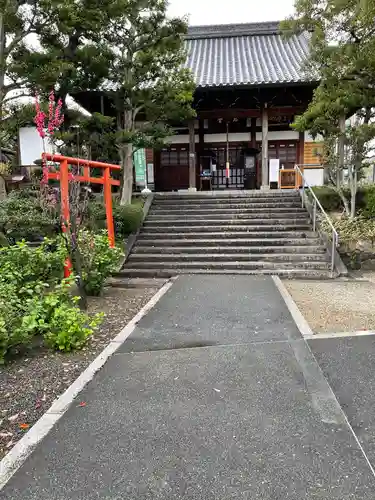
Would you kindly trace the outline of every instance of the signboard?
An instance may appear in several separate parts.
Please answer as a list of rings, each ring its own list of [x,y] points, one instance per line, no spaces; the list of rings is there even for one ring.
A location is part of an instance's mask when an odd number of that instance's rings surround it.
[[[7,196],[6,185],[5,181],[2,175],[0,175],[0,201],[1,201],[5,200]]]
[[[53,145],[50,141],[48,137],[46,137],[43,146],[43,141],[35,127],[21,127],[19,130],[19,137],[20,159],[22,166],[27,166],[34,165],[34,160],[40,160],[45,146],[45,152],[49,153],[53,153]]]
[[[134,164],[135,170],[136,184],[140,186],[144,186],[146,185],[146,181],[145,177],[146,173],[146,158],[145,149],[143,148],[136,151],[135,152],[133,157],[134,159]]]
[[[269,182],[278,182],[279,180],[279,176],[280,160],[278,159],[270,159],[269,162]]]
[[[148,163],[147,166],[147,182],[150,184],[154,184],[154,164],[152,163]]]

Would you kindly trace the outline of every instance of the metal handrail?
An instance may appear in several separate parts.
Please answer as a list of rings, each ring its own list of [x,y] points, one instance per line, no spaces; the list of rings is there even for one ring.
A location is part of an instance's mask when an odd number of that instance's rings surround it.
[[[316,231],[317,221],[317,207],[319,208],[324,217],[328,223],[332,231],[332,243],[331,266],[331,271],[334,272],[336,262],[336,248],[338,247],[339,239],[339,235],[332,222],[330,218],[325,211],[318,199],[309,183],[307,181],[304,174],[299,165],[295,165],[295,170],[298,172],[302,179],[302,208],[305,208],[305,188],[307,187],[311,194],[313,198],[313,216],[312,214],[313,229],[314,233]]]

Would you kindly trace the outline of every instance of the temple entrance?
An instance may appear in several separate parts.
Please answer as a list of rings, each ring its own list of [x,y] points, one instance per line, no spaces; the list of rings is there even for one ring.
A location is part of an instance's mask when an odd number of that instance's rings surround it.
[[[200,158],[201,175],[205,178],[211,177],[211,189],[216,190],[234,189],[232,190],[258,189],[257,168],[258,164],[257,159],[258,150],[244,147],[240,145],[229,145],[229,147],[222,145],[213,145],[210,147],[206,147]]]

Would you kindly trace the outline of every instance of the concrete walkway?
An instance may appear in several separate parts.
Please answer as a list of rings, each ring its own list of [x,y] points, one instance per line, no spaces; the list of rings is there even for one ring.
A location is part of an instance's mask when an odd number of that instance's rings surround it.
[[[0,493],[2,500],[175,500],[179,499],[210,500],[246,499],[251,500],[367,500],[374,499],[375,485],[373,470],[359,441],[331,390],[307,344],[301,337],[271,277],[181,276],[153,310],[141,320],[133,334],[109,361],[79,397],[87,406],[73,405]]]

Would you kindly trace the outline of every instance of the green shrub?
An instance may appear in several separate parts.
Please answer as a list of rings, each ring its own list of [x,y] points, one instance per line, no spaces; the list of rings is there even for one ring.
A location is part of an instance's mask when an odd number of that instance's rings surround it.
[[[89,202],[88,208],[88,219],[86,224],[87,228],[94,231],[106,229],[106,214],[105,207],[103,202],[99,200]]]
[[[371,218],[375,218],[375,185],[367,186],[364,190],[364,208],[363,213],[366,217]]]
[[[29,247],[25,241],[19,242],[16,245],[0,248],[0,283],[6,284],[10,284],[15,287],[16,293],[20,299],[42,293],[45,288],[53,286],[60,282],[63,276],[63,265],[66,255],[66,251],[62,241],[56,241],[45,239],[40,246],[33,248]]]
[[[14,246],[0,248],[0,363],[4,362],[4,357],[9,351],[26,346],[37,336],[44,338],[46,344],[54,348],[67,351],[81,347],[100,322],[103,315],[96,315],[93,319],[80,310],[77,305],[78,297],[72,297],[70,281],[62,280],[63,268],[66,252],[62,239],[56,241],[45,240],[40,247],[32,248],[21,242]]]
[[[22,318],[22,313],[25,307],[25,302],[19,299],[17,292],[17,287],[12,284],[4,282],[0,282],[0,365],[4,360],[5,354],[11,349],[20,345],[28,345],[32,338],[27,331],[19,328]]]
[[[85,292],[89,295],[95,296],[100,294],[103,288],[105,280],[114,272],[117,271],[118,266],[123,253],[121,249],[117,247],[111,248],[108,243],[108,236],[106,232],[96,233],[86,230],[82,230],[79,234],[79,249],[81,254],[82,266],[82,276],[84,283]]]
[[[342,209],[342,202],[340,196],[332,187],[326,186],[317,187],[312,188],[315,194],[319,200],[324,209],[329,212],[338,210]]]
[[[101,323],[103,316],[104,315],[100,313],[91,318],[77,307],[78,297],[71,298],[69,294],[69,288],[64,283],[53,292],[43,297],[43,300],[38,302],[31,312],[29,316],[24,317],[23,327],[35,328],[36,333],[42,334],[46,345],[57,350],[68,352],[74,349],[81,348],[86,342],[88,338]]]
[[[0,203],[0,230],[7,238],[12,243],[24,239],[28,241],[40,241],[45,236],[53,236],[59,232],[60,228],[59,220],[57,215],[42,210],[38,197],[30,193],[16,192],[10,194],[8,198]]]
[[[143,208],[139,205],[115,205],[113,209],[115,228],[116,234],[126,237],[132,233],[136,232],[142,223],[143,217]]]
[[[57,350],[68,352],[74,349],[82,348],[94,331],[102,321],[103,314],[98,314],[91,318],[77,307],[72,307],[71,305],[63,303],[54,309],[48,324],[48,329],[45,334],[44,338],[46,345]]]
[[[114,203],[113,208],[114,225],[116,234],[121,237],[125,237],[132,233],[137,231],[141,224],[143,219],[143,209],[140,203],[122,206],[118,203]],[[106,229],[106,213],[104,203],[99,200],[89,203],[87,227],[92,230],[96,230]]]

